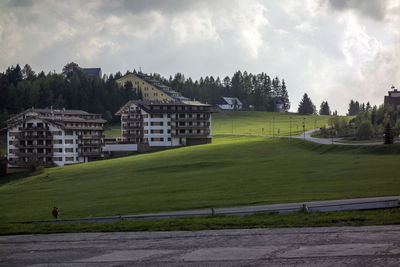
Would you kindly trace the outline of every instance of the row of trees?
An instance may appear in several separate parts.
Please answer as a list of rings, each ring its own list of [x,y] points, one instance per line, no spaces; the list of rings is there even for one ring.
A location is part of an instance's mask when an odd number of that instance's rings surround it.
[[[220,77],[206,76],[205,78],[201,77],[198,81],[194,81],[190,78],[185,78],[184,74],[178,73],[173,77],[171,76],[168,80],[156,74],[155,78],[160,80],[182,94],[184,96],[214,105],[221,104],[222,98],[225,96],[238,97],[243,104],[248,107],[253,107],[254,110],[265,111],[277,111],[277,104],[282,104],[284,112],[290,110],[290,102],[285,81],[278,78],[279,77],[272,78],[265,73],[255,74],[238,71],[231,77],[227,76],[221,81]]]
[[[120,72],[108,76],[89,78],[76,63],[70,63],[63,67],[62,73],[51,72],[46,74],[42,71],[37,75],[27,63],[22,69],[19,65],[9,67],[4,73],[0,73],[0,122],[4,121],[10,114],[18,113],[30,107],[43,108],[56,108],[79,109],[102,114],[106,120],[112,120],[115,112],[130,99],[141,99],[141,95],[132,90],[132,84],[128,83],[122,88],[115,81],[124,75]],[[277,77],[273,78],[264,73],[254,74],[238,71],[231,77],[225,77],[222,82],[219,77],[208,76],[195,81],[190,78],[186,79],[183,74],[179,73],[168,79],[154,73],[154,77],[187,97],[215,105],[221,103],[223,96],[229,96],[238,97],[247,107],[251,106],[256,110],[275,111],[278,104],[282,104],[285,111],[289,110],[290,104],[285,82]]]
[[[354,116],[361,112],[370,112],[372,111],[372,107],[368,101],[367,104],[362,103],[361,105],[358,101],[351,100],[349,104],[348,112],[347,115],[352,116]]]
[[[80,109],[95,113],[103,114],[104,118],[111,121],[115,112],[129,99],[134,99],[138,97],[135,92],[129,88],[118,86],[112,74],[107,79],[95,78],[90,78],[74,63],[70,63],[63,68],[63,73],[59,74],[50,72],[46,75],[43,71],[37,74],[33,71],[29,65],[25,65],[22,70],[19,65],[10,67],[5,72],[0,74],[0,116],[3,121],[11,114],[18,113],[30,107],[41,108],[57,108]]]
[[[298,109],[298,113],[303,115],[312,114],[316,114],[317,112],[316,107],[311,100],[307,94],[305,93],[303,96],[302,100],[300,101]],[[331,110],[329,105],[327,101],[323,101],[320,105],[319,114],[322,115],[331,115]],[[332,114],[337,115],[337,111],[336,111]]]

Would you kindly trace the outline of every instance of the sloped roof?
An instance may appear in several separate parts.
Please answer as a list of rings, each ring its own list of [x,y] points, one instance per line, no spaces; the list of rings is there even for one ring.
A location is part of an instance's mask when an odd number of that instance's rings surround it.
[[[87,75],[91,77],[98,76],[100,77],[101,75],[101,68],[81,68],[81,70],[87,74]]]
[[[236,97],[222,97],[227,104],[232,105],[243,105],[241,101]]]

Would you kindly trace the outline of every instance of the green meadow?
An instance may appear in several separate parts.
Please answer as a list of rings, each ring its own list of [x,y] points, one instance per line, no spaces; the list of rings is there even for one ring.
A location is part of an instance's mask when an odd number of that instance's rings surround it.
[[[303,122],[305,126],[305,130],[313,129],[317,127],[321,127],[328,124],[330,116],[308,115],[302,115],[285,113],[250,111],[220,111],[212,115],[212,130],[213,134],[232,134],[281,135],[300,134],[303,130]]]
[[[179,148],[83,164],[46,169],[42,173],[23,178],[17,175],[4,177],[0,188],[0,220],[9,221],[45,220],[51,219],[51,210],[54,205],[60,208],[62,218],[71,218],[146,213],[166,211],[276,203],[351,198],[398,195],[400,191],[400,176],[398,169],[400,146],[355,147],[313,144],[300,140],[264,137],[228,136],[215,136],[212,144]]]

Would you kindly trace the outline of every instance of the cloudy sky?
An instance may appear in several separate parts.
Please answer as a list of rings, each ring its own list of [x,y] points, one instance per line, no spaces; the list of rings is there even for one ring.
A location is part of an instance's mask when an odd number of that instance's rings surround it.
[[[241,1],[227,0],[181,1],[177,0],[109,1],[45,1],[1,0],[0,5],[0,72],[4,71],[8,66],[28,63],[37,71],[60,71],[65,64],[72,61],[83,67],[101,67],[104,74],[141,68],[145,72],[156,72],[167,77],[178,72],[194,79],[208,75],[224,77],[238,70],[256,73],[265,72],[272,76],[284,78],[287,83],[292,110],[296,110],[302,96],[306,91],[317,106],[324,100],[328,100],[331,107],[344,114],[351,99],[378,105],[383,103],[383,97],[392,84],[400,88],[400,0],[257,0]]]

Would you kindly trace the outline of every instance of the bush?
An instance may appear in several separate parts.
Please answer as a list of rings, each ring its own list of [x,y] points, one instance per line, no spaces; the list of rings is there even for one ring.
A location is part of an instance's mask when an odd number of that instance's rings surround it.
[[[369,121],[362,121],[357,130],[357,137],[361,139],[366,139],[370,138],[373,134],[373,127],[371,122]]]

